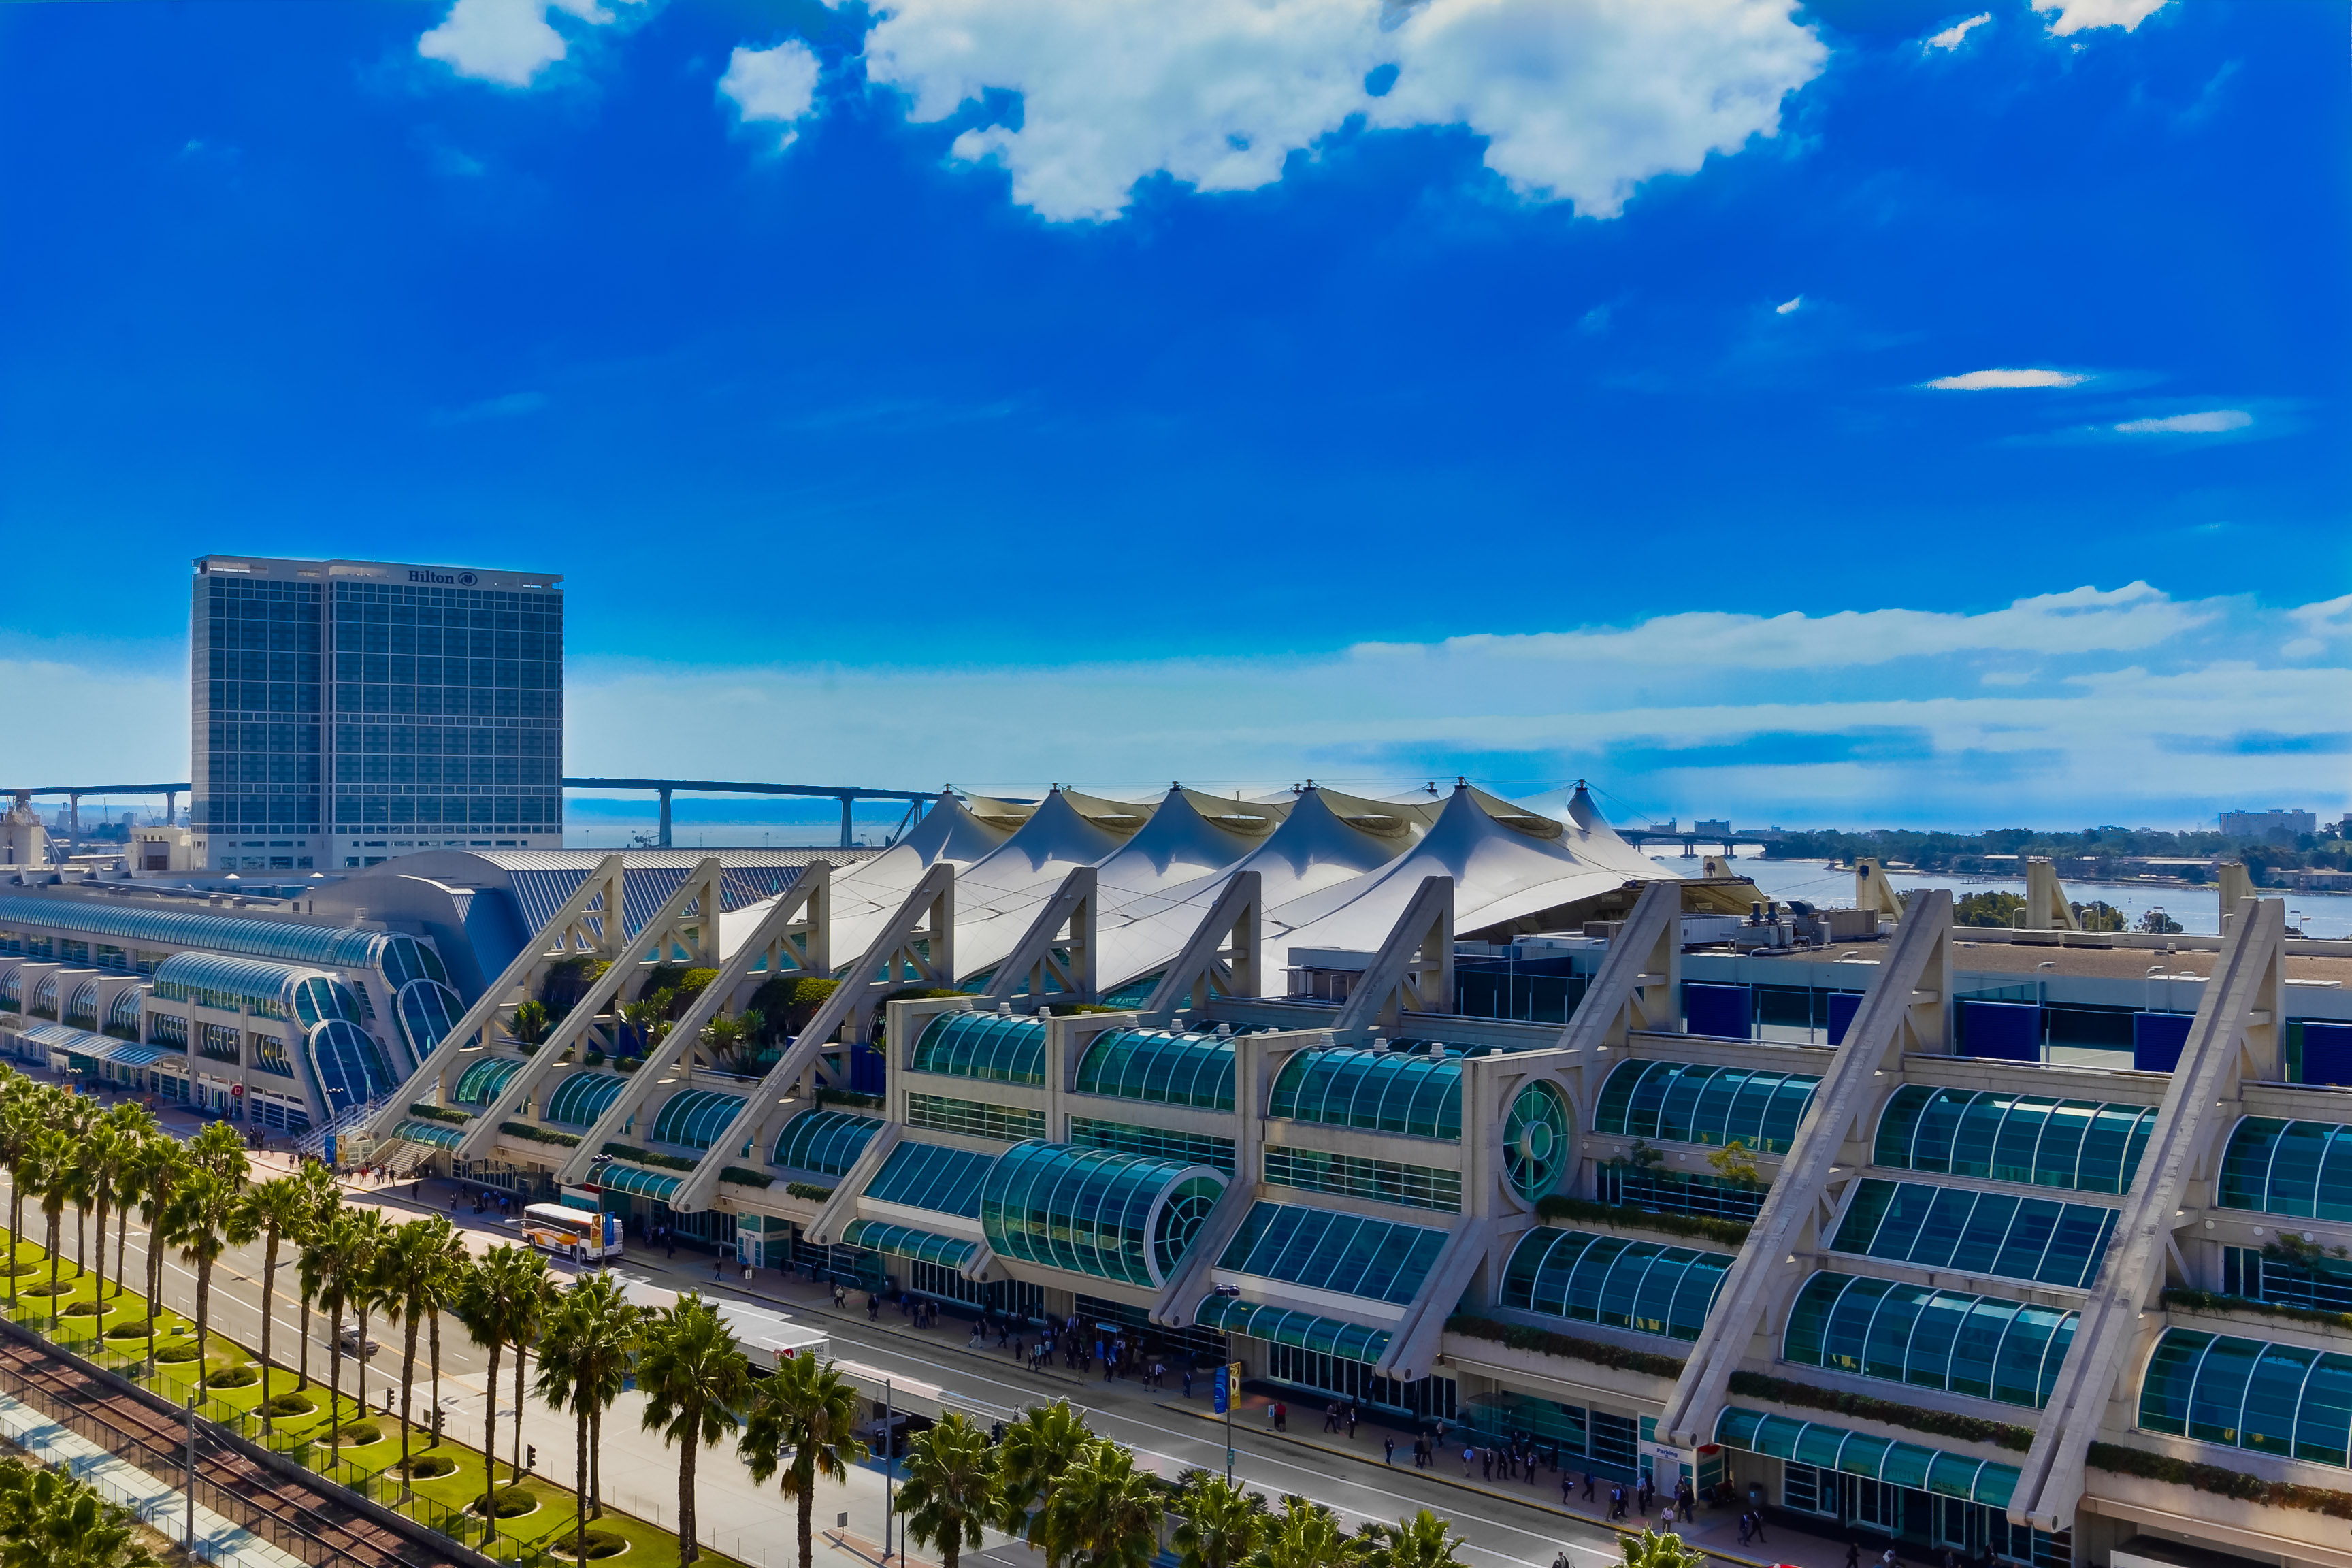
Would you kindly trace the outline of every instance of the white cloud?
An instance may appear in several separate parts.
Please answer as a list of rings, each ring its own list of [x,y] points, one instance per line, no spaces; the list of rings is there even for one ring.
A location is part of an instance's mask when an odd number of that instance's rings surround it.
[[[2147,417],[2122,422],[2112,426],[2116,432],[2126,434],[2219,434],[2244,428],[2254,423],[2252,414],[2242,410],[2212,410],[2160,417]]]
[[[442,21],[418,37],[418,55],[441,61],[460,76],[518,88],[529,87],[545,68],[568,57],[567,41],[549,20],[551,11],[562,11],[589,26],[604,26],[616,16],[593,0],[456,0]]]
[[[866,42],[868,79],[908,94],[912,120],[938,122],[993,89],[1022,94],[1021,125],[973,128],[954,140],[953,157],[1000,160],[1011,174],[1014,199],[1053,221],[1114,219],[1129,206],[1136,183],[1161,171],[1204,192],[1256,189],[1280,178],[1286,159],[1361,114],[1375,128],[1462,124],[1487,140],[1486,163],[1528,198],[1572,200],[1588,216],[1613,216],[1642,179],[1696,169],[1707,154],[1778,132],[1780,101],[1820,72],[1828,50],[1776,0],[1418,0],[1385,8],[1403,20],[1384,28],[1380,0],[888,0]],[[1394,66],[1390,89],[1375,97],[1365,78]]]
[[[795,123],[812,112],[820,66],[813,50],[797,39],[788,39],[766,50],[738,47],[732,51],[728,68],[718,84],[718,90],[736,103],[740,120],[747,124],[756,122],[781,123],[783,127],[779,146],[787,145],[797,136]]]
[[[1989,12],[1970,16],[1933,36],[1927,40],[1928,47],[1949,50],[1956,49],[1972,29],[1990,23],[1992,19]]]
[[[2035,12],[2058,12],[2051,26],[2052,34],[2063,37],[2087,29],[2117,26],[2128,32],[2136,29],[2139,23],[2164,6],[2168,0],[2031,0]]]
[[[1796,312],[1803,303],[1801,294],[1780,304],[1775,307],[1775,313],[1785,316]]]
[[[2069,387],[2079,384],[2086,379],[2084,375],[2049,369],[1985,369],[1934,379],[1924,384],[1936,389],[1970,391],[1995,389],[2045,388]]]

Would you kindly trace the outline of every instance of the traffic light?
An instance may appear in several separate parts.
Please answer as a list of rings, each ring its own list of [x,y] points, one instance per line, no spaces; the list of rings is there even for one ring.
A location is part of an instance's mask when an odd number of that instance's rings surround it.
[[[535,1445],[526,1445],[526,1463],[525,1468],[527,1471],[535,1471],[536,1464],[536,1449]]]

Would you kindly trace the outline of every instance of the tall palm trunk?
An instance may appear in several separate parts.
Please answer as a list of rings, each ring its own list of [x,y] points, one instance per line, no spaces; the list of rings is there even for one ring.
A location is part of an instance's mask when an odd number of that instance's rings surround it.
[[[584,1563],[586,1560],[585,1538],[588,1515],[590,1421],[583,1403],[575,1412],[575,1441],[576,1452],[575,1473],[575,1560]]]
[[[263,1288],[260,1303],[262,1313],[260,1342],[261,1376],[262,1380],[260,1412],[262,1431],[266,1438],[274,1429],[274,1419],[268,1408],[271,1396],[268,1381],[274,1363],[272,1360],[274,1279],[278,1264],[280,1235],[273,1226],[267,1232]]]
[[[147,1314],[146,1354],[145,1373],[151,1380],[155,1374],[155,1342],[159,1327],[157,1298],[160,1292],[162,1258],[155,1226],[151,1225],[148,1229],[145,1246],[144,1271],[146,1285]]]
[[[700,1425],[698,1417],[688,1428],[688,1439],[681,1445],[678,1511],[679,1524],[678,1535],[680,1568],[698,1561],[699,1553],[694,1506],[696,1461],[698,1447],[692,1435]]]
[[[433,1445],[436,1447],[441,1439],[439,1413],[441,1408],[439,1391],[441,1365],[441,1342],[439,1316],[436,1312],[432,1318],[428,1331],[429,1338],[433,1402],[435,1415]]]
[[[523,1472],[522,1418],[525,1402],[526,1346],[520,1341],[516,1343],[515,1379],[515,1408],[513,1425],[513,1471],[516,1484],[520,1484]]]
[[[411,1417],[413,1396],[414,1368],[421,1314],[412,1310],[405,1314],[400,1419],[402,1440],[402,1472],[404,1487],[408,1481],[408,1468],[411,1458]]]
[[[367,1337],[368,1311],[366,1303],[362,1299],[357,1309],[358,1341],[355,1349],[359,1414],[363,1417],[368,1412],[366,1383],[368,1341]]]
[[[601,1438],[602,1407],[592,1408],[590,1418],[590,1468],[588,1487],[591,1499],[592,1517],[601,1519],[603,1512],[601,1498]]]
[[[16,1184],[12,1174],[11,1186],[11,1215],[9,1227],[9,1300],[12,1310],[18,1305],[17,1266],[25,1197],[22,1187]]]
[[[209,1323],[209,1297],[213,1263],[211,1258],[200,1256],[198,1260],[196,1312],[197,1340],[196,1374],[198,1389],[204,1389],[208,1378],[208,1364],[206,1360]]]
[[[814,1470],[814,1455],[803,1472],[797,1454],[793,1467],[798,1476],[796,1520],[798,1559],[803,1568],[808,1568],[813,1562],[813,1521]]]
[[[126,1201],[116,1207],[117,1241],[117,1267],[115,1272],[119,1295],[121,1288],[121,1281],[127,1278],[127,1223],[131,1205]]]
[[[330,1399],[331,1463],[339,1459],[341,1419],[339,1407],[340,1365],[341,1353],[340,1331],[342,1319],[342,1306],[339,1300],[331,1313],[330,1376]]]
[[[102,1331],[104,1318],[104,1304],[106,1300],[104,1259],[104,1233],[108,1209],[110,1205],[107,1196],[101,1192],[97,1207],[96,1228],[99,1237],[96,1298],[100,1310],[94,1321],[95,1325]]]
[[[309,1323],[311,1309],[311,1299],[306,1289],[300,1295],[299,1336],[301,1346],[299,1359],[299,1374],[297,1391],[308,1390],[308,1365],[310,1348]]]
[[[87,1243],[89,1224],[89,1211],[78,1201],[75,1205],[77,1217],[77,1261],[78,1274],[89,1273]]]
[[[485,1475],[485,1493],[483,1503],[487,1522],[485,1549],[497,1539],[498,1524],[495,1477],[495,1399],[502,1343],[494,1339],[489,1347],[490,1354],[488,1375],[486,1382],[485,1442],[483,1447]]]
[[[47,1243],[49,1258],[50,1312],[49,1324],[52,1337],[55,1333],[59,1311],[58,1293],[61,1243],[61,1210],[47,1212]]]

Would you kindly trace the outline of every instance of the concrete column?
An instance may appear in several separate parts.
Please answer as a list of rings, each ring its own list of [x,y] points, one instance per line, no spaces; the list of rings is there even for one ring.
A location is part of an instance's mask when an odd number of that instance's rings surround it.
[[[845,794],[840,798],[841,818],[840,846],[844,847],[851,847],[854,842],[852,816],[855,800],[855,795]]]
[[[666,848],[672,847],[672,791],[665,786],[658,791],[659,797],[658,820],[660,847]]]

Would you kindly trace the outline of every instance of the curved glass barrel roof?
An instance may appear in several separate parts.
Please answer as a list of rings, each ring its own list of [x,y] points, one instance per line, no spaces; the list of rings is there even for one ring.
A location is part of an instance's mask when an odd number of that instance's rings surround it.
[[[21,987],[22,982],[21,970],[25,960],[19,960],[13,963],[0,963],[0,1003],[4,1003],[12,1010],[20,1007],[22,1003]]]
[[[378,956],[378,964],[392,988],[396,991],[421,981],[446,985],[449,976],[435,951],[403,934],[394,933],[388,936]]]
[[[982,1188],[996,1157],[948,1146],[901,1139],[864,1192],[866,1198],[975,1218],[981,1212]]]
[[[918,1038],[909,1061],[909,1070],[1011,1083],[1043,1085],[1046,1024],[1036,1018],[978,1012],[957,1012],[936,1016]]]
[[[2006,1508],[2020,1476],[2016,1467],[1908,1443],[1881,1438],[1784,1415],[1727,1406],[1718,1418],[1715,1441],[1725,1446],[2000,1508]]]
[[[282,1018],[293,1010],[296,985],[315,979],[333,985],[339,983],[303,968],[207,953],[184,952],[172,955],[156,967],[153,976],[153,994],[164,1000]],[[350,1014],[339,1010],[302,1020],[308,1028],[327,1016],[357,1018],[355,1004]]]
[[[685,1184],[683,1175],[662,1173],[614,1162],[599,1167],[592,1179],[603,1190],[637,1194],[666,1202]]]
[[[2044,1405],[2067,1352],[2080,1314],[1958,1291],[1940,1290],[1884,1279],[1821,1271],[1811,1277],[1790,1310],[1781,1351],[1786,1361],[2036,1408]]]
[[[64,1010],[68,1019],[87,1019],[93,1027],[97,1025],[96,1012],[98,994],[98,981],[93,979],[84,981],[76,986]]]
[[[582,1070],[566,1076],[548,1095],[541,1116],[543,1121],[583,1128],[592,1127],[620,1096],[626,1081],[620,1074]]]
[[[178,1049],[152,1044],[134,1044],[88,1032],[60,1024],[38,1024],[21,1031],[22,1039],[42,1047],[134,1067],[150,1065],[163,1058],[183,1055]]]
[[[2352,1429],[2352,1355],[2172,1327],[2158,1341],[2143,1378],[2137,1422],[2140,1428],[2336,1467],[2347,1467],[2347,1429]]]
[[[1217,1263],[1220,1268],[1346,1294],[1355,1294],[1406,1306],[1414,1299],[1449,1235],[1444,1230],[1303,1206],[1259,1201],[1255,1205]]]
[[[107,1023],[110,1027],[125,1028],[137,1031],[142,1021],[145,991],[138,987],[131,987],[118,994],[110,1006]]]
[[[1739,1140],[1752,1152],[1786,1152],[1820,1083],[1820,1076],[1635,1058],[1620,1063],[1604,1082],[1593,1113],[1596,1132],[1715,1145]]]
[[[730,1127],[747,1102],[744,1097],[703,1089],[685,1089],[672,1095],[661,1105],[647,1136],[655,1142],[706,1151]]]
[[[415,965],[415,973],[446,980],[436,956],[425,968],[428,951],[405,935],[346,929],[23,896],[0,896],[0,926],[42,927],[122,940],[291,963],[367,968],[382,967],[386,949],[402,948],[397,963]]]
[[[1105,1031],[1088,1041],[1076,1070],[1076,1091],[1143,1101],[1227,1110],[1234,1109],[1234,1048],[1231,1037],[1129,1028]]]
[[[457,991],[435,979],[419,978],[403,984],[395,994],[394,1012],[401,1037],[419,1065],[451,1031],[467,1010]]]
[[[1503,1307],[1696,1342],[1734,1259],[1731,1255],[1539,1226],[1521,1237],[1507,1261],[1499,1300]]]
[[[396,1086],[374,1040],[356,1024],[340,1018],[324,1021],[310,1031],[305,1044],[313,1080],[331,1116],[388,1093]]]
[[[1301,1051],[1287,1058],[1276,1079],[1267,1111],[1273,1117],[1458,1141],[1461,1136],[1461,1069],[1458,1058],[1327,1047]]]
[[[822,1108],[798,1113],[785,1124],[774,1147],[772,1163],[780,1166],[832,1175],[845,1175],[885,1123],[873,1118]]]
[[[1316,1352],[1366,1364],[1377,1363],[1391,1341],[1391,1332],[1286,1308],[1213,1295],[1201,1300],[1193,1317],[1197,1326]]]
[[[2105,1193],[2127,1192],[2157,1116],[2153,1107],[1946,1088],[1906,1083],[1891,1096],[1880,1121],[1873,1163],[1881,1165]]]
[[[392,1136],[425,1146],[438,1148],[454,1148],[463,1141],[467,1130],[459,1126],[415,1118],[404,1118],[398,1121],[392,1130]]]
[[[294,984],[292,999],[295,1015],[306,1029],[330,1018],[339,1017],[356,1023],[364,1021],[358,997],[349,985],[339,978],[323,974],[313,974]]]
[[[2117,1220],[2116,1209],[1868,1177],[1861,1184],[1830,1247],[1832,1250],[1932,1268],[2085,1289],[2097,1275]]]
[[[981,1244],[962,1237],[950,1237],[869,1218],[854,1219],[844,1230],[840,1240],[845,1245],[913,1258],[960,1271],[969,1265],[981,1250]]]
[[[455,1103],[484,1107],[497,1098],[509,1081],[521,1070],[522,1063],[515,1058],[489,1056],[473,1061],[460,1073],[452,1089],[451,1097]]]
[[[2297,1216],[2337,1220],[2352,1219],[2352,1125],[2244,1116],[2233,1128],[2222,1160],[2217,1206]]]
[[[36,987],[33,1005],[37,1009],[47,1009],[53,1016],[57,1008],[58,997],[58,975],[55,971],[42,975]]]
[[[297,1076],[282,1038],[268,1036],[257,1036],[252,1037],[253,1056],[252,1066],[260,1070],[289,1078]]]
[[[994,1162],[987,1175],[978,1215],[992,1247],[1007,1258],[1142,1287],[1161,1286],[1175,1268],[1225,1187],[1225,1177],[1204,1167],[1039,1141],[1017,1144]]]

